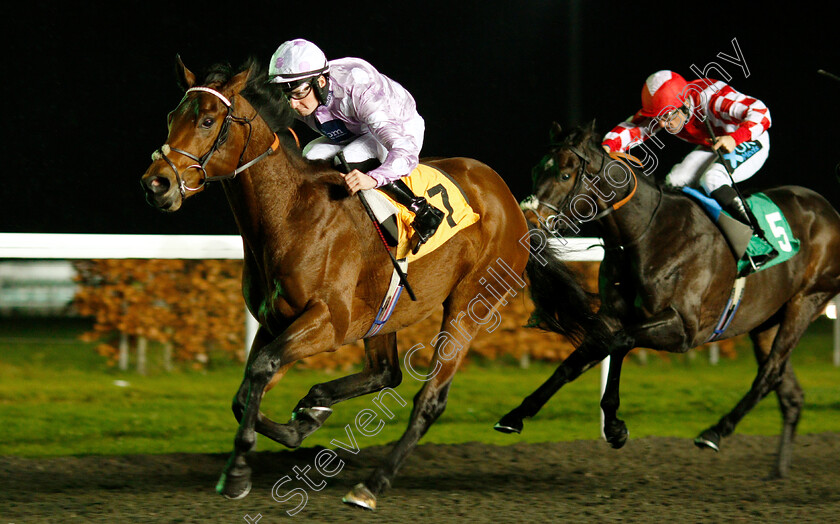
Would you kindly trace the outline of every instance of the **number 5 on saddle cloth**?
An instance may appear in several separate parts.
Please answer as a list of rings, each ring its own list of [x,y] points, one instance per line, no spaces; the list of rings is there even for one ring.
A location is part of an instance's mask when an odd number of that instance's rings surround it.
[[[769,244],[765,243],[759,236],[753,235],[744,241],[745,247],[732,246],[735,252],[745,252],[750,256],[757,256],[767,253],[772,248],[779,252],[778,256],[759,268],[760,271],[788,260],[799,252],[800,241],[794,237],[786,218],[779,207],[763,193],[755,193],[747,198],[746,200],[761,229],[767,233],[766,240]],[[683,187],[682,191],[699,203],[719,228],[725,227],[721,224],[728,219],[732,220],[715,200],[707,197],[693,188]],[[749,272],[749,259],[741,258],[736,265],[739,276]]]

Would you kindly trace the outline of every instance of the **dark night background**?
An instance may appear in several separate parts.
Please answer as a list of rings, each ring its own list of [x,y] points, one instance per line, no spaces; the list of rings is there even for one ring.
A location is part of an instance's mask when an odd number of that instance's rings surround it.
[[[679,3],[552,1],[456,1],[444,2],[250,2],[206,3],[90,2],[80,7],[58,2],[27,2],[23,13],[5,16],[6,55],[3,157],[5,161],[0,190],[0,232],[191,234],[236,234],[236,229],[220,188],[214,185],[170,216],[146,205],[138,180],[150,162],[149,154],[166,140],[165,115],[181,100],[173,76],[174,55],[180,54],[188,67],[197,72],[219,60],[238,66],[251,54],[265,61],[282,41],[302,36],[318,44],[330,58],[360,56],[410,90],[426,123],[424,156],[469,156],[486,162],[501,174],[519,200],[530,192],[530,170],[546,150],[549,126],[554,119],[567,127],[595,119],[601,134],[639,108],[640,87],[651,72],[670,68],[692,80],[691,66],[719,62],[731,76],[733,88],[766,102],[772,117],[770,158],[761,171],[741,186],[748,190],[793,183],[816,189],[840,209],[840,186],[834,172],[840,153],[836,138],[840,83],[816,73],[821,68],[840,75],[837,18],[820,4],[785,3],[783,7],[760,7],[761,3]],[[690,145],[666,135],[658,175],[691,149]],[[735,54],[731,39],[737,39],[751,75],[717,57],[718,53]]]

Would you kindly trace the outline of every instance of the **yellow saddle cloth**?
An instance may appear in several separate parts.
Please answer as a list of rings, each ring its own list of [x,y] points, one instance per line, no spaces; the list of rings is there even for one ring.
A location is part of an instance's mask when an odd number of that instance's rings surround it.
[[[414,220],[414,214],[382,192],[379,192],[395,206],[398,212],[396,221],[399,229],[399,239],[395,255],[397,259],[407,258],[408,263],[434,251],[461,230],[477,222],[481,217],[473,211],[460,187],[443,172],[430,166],[420,164],[411,174],[403,179],[415,194],[424,196],[429,203],[445,213],[443,221],[433,236],[421,246],[417,254],[411,254],[410,240],[415,233],[410,223]]]

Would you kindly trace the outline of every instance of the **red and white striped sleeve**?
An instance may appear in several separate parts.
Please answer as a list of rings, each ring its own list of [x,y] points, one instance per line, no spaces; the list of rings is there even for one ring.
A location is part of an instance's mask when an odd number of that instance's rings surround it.
[[[714,123],[718,124],[735,140],[737,144],[756,139],[772,125],[769,110],[763,102],[755,98],[746,96],[727,85],[723,84],[721,88],[716,90],[709,98],[707,106],[711,114]]]
[[[602,143],[603,146],[607,146],[611,151],[618,152],[624,152],[652,136],[651,128],[650,124],[652,120],[636,113],[625,121],[619,124],[604,136]]]

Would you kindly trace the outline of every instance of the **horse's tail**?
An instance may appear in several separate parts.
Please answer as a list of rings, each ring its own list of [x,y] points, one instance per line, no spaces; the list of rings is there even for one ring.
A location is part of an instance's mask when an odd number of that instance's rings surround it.
[[[530,248],[531,254],[525,269],[530,283],[531,296],[536,308],[529,321],[529,327],[536,327],[561,334],[576,344],[580,343],[585,334],[592,340],[603,344],[608,338],[608,330],[597,314],[597,294],[591,293],[584,288],[578,275],[561,258],[557,250],[546,247],[538,251],[532,243]]]

